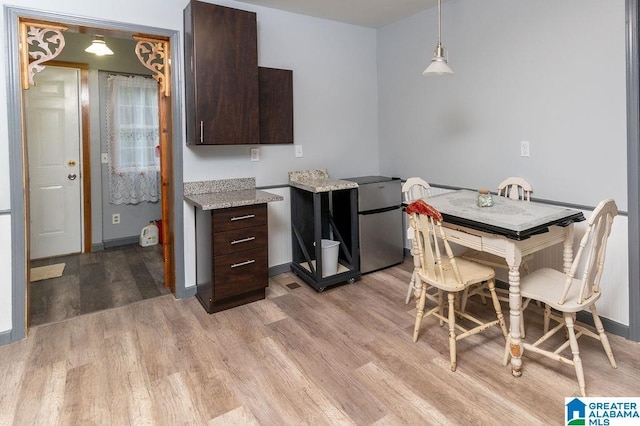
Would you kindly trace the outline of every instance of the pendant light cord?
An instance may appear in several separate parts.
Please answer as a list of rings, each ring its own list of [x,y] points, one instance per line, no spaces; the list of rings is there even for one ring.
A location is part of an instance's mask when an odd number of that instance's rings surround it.
[[[437,0],[438,15],[437,26],[437,44],[440,45],[441,43],[441,0]]]

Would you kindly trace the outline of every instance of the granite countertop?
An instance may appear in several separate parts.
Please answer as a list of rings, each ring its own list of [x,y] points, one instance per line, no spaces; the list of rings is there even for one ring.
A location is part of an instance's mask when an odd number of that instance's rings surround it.
[[[306,171],[297,171],[289,172],[289,185],[293,187],[315,193],[334,191],[341,190],[358,188],[358,184],[351,181],[331,179],[327,171],[325,170],[310,170]]]
[[[261,190],[255,189],[255,178],[240,178],[238,179],[229,179],[209,181],[187,182],[184,185],[184,199],[202,210],[211,210],[259,204],[284,200],[282,196],[274,194]]]

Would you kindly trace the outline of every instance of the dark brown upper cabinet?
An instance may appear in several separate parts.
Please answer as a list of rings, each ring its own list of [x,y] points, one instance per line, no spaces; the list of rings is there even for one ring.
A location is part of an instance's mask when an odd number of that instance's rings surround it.
[[[293,107],[293,86],[292,71],[288,70],[260,67],[259,74],[260,144],[291,144],[294,142]]]
[[[187,144],[225,145],[238,144],[260,144],[259,111],[259,85],[257,55],[257,22],[255,13],[193,0],[184,9],[186,130]]]

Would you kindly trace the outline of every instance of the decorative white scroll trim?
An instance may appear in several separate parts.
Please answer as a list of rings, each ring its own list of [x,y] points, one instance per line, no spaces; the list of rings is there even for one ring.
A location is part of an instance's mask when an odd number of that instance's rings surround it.
[[[138,41],[135,48],[136,55],[142,64],[154,73],[153,77],[160,85],[160,92],[166,96],[170,96],[170,75],[169,42],[165,40],[150,38],[139,36],[133,36],[134,39]]]
[[[20,44],[22,75],[22,85],[25,90],[34,84],[34,76],[46,68],[42,64],[58,56],[65,46],[65,41],[62,31],[66,31],[67,27],[44,23],[40,23],[24,21],[20,23]]]

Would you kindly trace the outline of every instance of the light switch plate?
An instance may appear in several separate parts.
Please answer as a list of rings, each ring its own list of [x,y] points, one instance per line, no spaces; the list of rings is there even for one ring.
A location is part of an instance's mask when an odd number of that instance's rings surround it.
[[[530,155],[530,145],[529,141],[521,141],[521,157],[529,157]]]
[[[109,162],[109,154],[107,153],[101,153],[101,163],[104,164],[108,164]]]
[[[303,157],[303,152],[302,145],[296,145],[294,146],[295,150],[295,156],[296,158],[300,158]]]
[[[259,148],[251,148],[250,153],[251,162],[252,161],[259,161]]]

